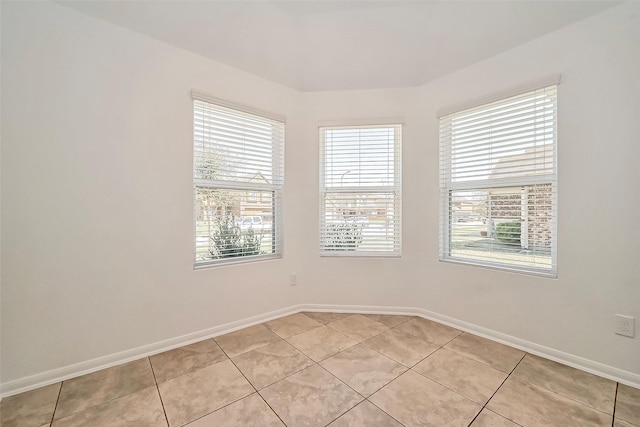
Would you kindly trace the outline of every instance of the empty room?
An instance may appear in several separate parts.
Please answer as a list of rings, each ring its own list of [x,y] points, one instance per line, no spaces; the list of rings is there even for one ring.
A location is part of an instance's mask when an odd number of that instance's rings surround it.
[[[640,427],[640,80],[640,1],[380,1],[0,0],[1,109],[0,172],[0,426],[5,427],[137,426],[145,427],[284,426]]]

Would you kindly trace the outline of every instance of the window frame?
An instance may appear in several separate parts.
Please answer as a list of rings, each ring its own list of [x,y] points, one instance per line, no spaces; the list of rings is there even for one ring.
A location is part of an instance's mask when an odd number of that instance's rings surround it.
[[[364,120],[347,122],[329,122],[321,123],[318,128],[320,153],[319,168],[319,247],[321,257],[352,257],[375,258],[400,258],[402,254],[402,136],[404,124],[402,119],[389,119],[387,120],[376,120],[368,121]],[[324,218],[325,210],[324,202],[326,195],[331,193],[354,194],[372,194],[393,193],[394,217],[398,218],[394,222],[393,248],[389,251],[378,250],[372,251],[336,249],[328,250],[324,245],[323,234],[325,226]],[[341,186],[328,186],[326,174],[326,142],[325,131],[330,130],[355,129],[374,129],[377,128],[394,128],[394,136],[392,150],[394,154],[393,168],[394,180],[393,185],[377,186],[372,185],[347,187]]]
[[[560,76],[554,76],[508,92],[459,107],[438,112],[440,149],[440,192],[439,261],[493,269],[549,278],[557,278],[557,237],[558,215],[557,211],[558,149],[558,97]],[[552,173],[546,174],[512,177],[507,176],[495,178],[462,180],[454,183],[452,176],[453,160],[446,161],[443,159],[453,159],[451,138],[443,134],[444,121],[458,114],[470,110],[477,110],[507,101],[511,98],[530,94],[532,97],[537,91],[554,88],[553,111]],[[550,185],[551,234],[550,241],[550,256],[551,268],[545,268],[480,260],[451,255],[452,238],[453,191],[485,191],[490,195],[492,190],[504,190],[518,188],[524,190],[537,185]],[[490,198],[488,198],[488,209],[492,209]]]
[[[193,168],[192,172],[193,198],[193,270],[205,269],[217,266],[240,264],[283,258],[284,253],[283,214],[284,170],[284,150],[286,126],[286,117],[251,107],[231,102],[207,95],[196,91],[191,91],[192,102],[193,134],[192,142]],[[227,109],[239,114],[253,116],[257,120],[265,120],[281,126],[279,130],[281,137],[272,139],[271,154],[272,183],[217,179],[203,179],[196,176],[197,157],[196,152],[196,124],[197,102],[205,103],[215,108]],[[271,193],[271,219],[272,253],[239,256],[205,260],[198,260],[198,189],[246,192],[247,204],[251,194],[257,195],[256,202],[263,199],[265,192]],[[242,216],[235,218],[239,225]]]

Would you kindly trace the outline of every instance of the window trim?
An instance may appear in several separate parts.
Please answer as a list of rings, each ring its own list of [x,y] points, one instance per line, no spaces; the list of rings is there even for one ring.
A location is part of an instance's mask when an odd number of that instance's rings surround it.
[[[402,254],[402,145],[404,118],[390,118],[388,119],[365,119],[342,121],[322,121],[318,123],[319,151],[319,241],[320,256],[329,258],[338,257],[365,258],[400,258]],[[394,202],[397,206],[398,223],[397,228],[397,250],[393,249],[389,251],[357,251],[339,250],[331,251],[323,250],[322,228],[323,220],[323,198],[326,193],[360,194],[365,193],[394,193]],[[325,187],[325,130],[389,128],[395,128],[393,145],[394,161],[394,186],[377,186]]]
[[[193,215],[193,226],[192,261],[194,270],[201,270],[213,267],[250,263],[282,258],[284,254],[283,205],[284,181],[284,150],[287,117],[249,106],[232,102],[211,96],[192,89],[191,93],[192,116],[192,183],[193,197],[192,201]],[[282,125],[282,139],[276,144],[272,144],[272,162],[273,184],[225,180],[213,180],[199,179],[195,178],[196,157],[195,142],[196,138],[195,127],[196,101],[204,102],[216,106],[255,116],[262,119],[278,122]],[[272,192],[272,237],[275,248],[273,253],[197,261],[197,192],[198,188],[228,190],[234,190],[250,192],[259,192],[262,197],[262,192]]]
[[[558,107],[558,97],[560,78],[559,74],[541,79],[501,93],[472,101],[458,106],[439,110],[438,114],[440,149],[439,173],[440,185],[439,262],[479,267],[489,269],[555,279],[558,277],[557,251],[558,237],[557,231],[558,221]],[[442,130],[443,120],[447,117],[464,111],[482,107],[514,97],[541,90],[555,85],[556,94],[554,110],[553,149],[553,173],[539,176],[534,175],[519,177],[470,180],[465,182],[453,183],[451,179],[452,171],[452,162],[443,162],[443,157],[451,159],[451,141],[443,142]],[[536,184],[551,185],[551,210],[554,214],[551,221],[551,269],[463,258],[451,255],[451,233],[452,225],[450,216],[451,206],[450,198],[453,191],[475,190],[482,191],[493,189],[519,187]]]

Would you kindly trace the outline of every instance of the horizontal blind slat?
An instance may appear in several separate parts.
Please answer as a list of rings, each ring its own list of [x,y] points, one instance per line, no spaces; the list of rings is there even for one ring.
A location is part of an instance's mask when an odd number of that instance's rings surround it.
[[[401,125],[385,125],[368,127],[324,127],[320,129],[321,152],[320,207],[320,251],[322,256],[340,256],[344,255],[375,256],[399,255],[401,231],[400,155]]]
[[[224,105],[218,105],[194,98],[194,168],[195,266],[203,266],[269,258],[282,255],[282,238],[281,205],[283,178],[284,123]]]
[[[555,261],[557,198],[556,173],[556,87],[552,86],[449,115],[440,119],[440,170],[441,204],[440,257],[446,260],[461,261],[519,271],[525,271],[537,274],[553,274],[556,268]]]

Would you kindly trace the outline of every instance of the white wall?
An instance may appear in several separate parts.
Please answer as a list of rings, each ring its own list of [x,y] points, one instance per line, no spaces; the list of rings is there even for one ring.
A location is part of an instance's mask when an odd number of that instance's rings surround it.
[[[632,2],[447,76],[413,91],[385,91],[322,93],[303,95],[309,113],[304,126],[308,143],[313,144],[312,124],[322,119],[398,115],[405,115],[403,186],[404,190],[403,253],[402,260],[377,260],[313,259],[307,266],[313,293],[310,302],[339,302],[344,304],[417,306],[433,312],[640,375],[640,340],[613,335],[614,312],[634,316],[640,323],[640,190],[640,142],[640,3]],[[558,105],[559,135],[559,173],[558,280],[549,279],[438,262],[438,131],[437,110],[493,95],[557,73],[562,74]]]
[[[638,218],[640,170],[639,86],[640,4],[632,2],[418,88],[302,94],[86,16],[52,3],[2,3],[2,382],[6,382],[301,303],[400,307],[415,306],[640,375],[640,340],[612,335],[614,312],[640,317]],[[559,279],[552,280],[438,262],[438,155],[436,110],[510,88],[555,72],[564,75],[559,94]],[[282,260],[192,271],[191,106],[190,89],[287,115],[285,218],[285,256]],[[403,186],[403,256],[399,259],[369,259],[319,258],[318,253],[318,121],[327,120],[400,117],[404,117]],[[288,287],[288,272],[299,272],[299,286]]]
[[[288,286],[288,274],[294,255],[282,260],[192,271],[192,89],[288,116],[293,123],[287,130],[295,136],[296,92],[48,2],[3,2],[2,43],[2,230],[2,380],[7,381],[186,334],[292,305],[297,293]],[[288,183],[287,191],[295,196],[296,186]]]

